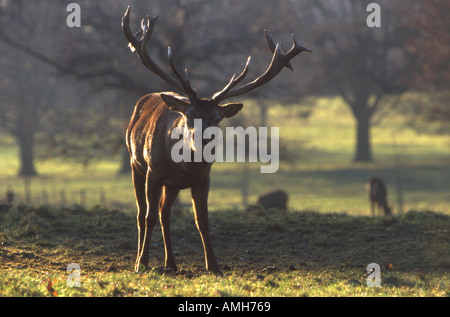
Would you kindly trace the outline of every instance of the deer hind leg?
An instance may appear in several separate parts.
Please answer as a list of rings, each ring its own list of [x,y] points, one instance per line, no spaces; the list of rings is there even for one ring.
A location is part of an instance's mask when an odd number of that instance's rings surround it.
[[[146,202],[147,209],[145,215],[145,232],[140,252],[138,255],[138,259],[136,263],[136,268],[138,272],[141,266],[148,267],[150,241],[153,230],[157,223],[158,219],[158,204],[160,200],[161,192],[161,187],[158,183],[151,179],[150,173],[147,173],[145,190]]]
[[[170,222],[171,208],[179,193],[179,189],[171,188],[173,187],[164,186],[163,188],[160,205],[161,203],[160,214],[160,220],[165,249],[165,267],[177,271],[172,249],[170,229]]]
[[[207,180],[192,187],[191,190],[195,215],[195,221],[202,240],[205,254],[206,269],[212,272],[217,275],[222,275],[215,257],[210,236],[209,232],[208,213],[208,208],[207,204],[209,188],[209,178]]]
[[[390,216],[392,215],[392,211],[390,207],[388,206],[387,201],[384,201],[382,206],[383,210],[384,216]]]
[[[145,234],[145,219],[147,208],[145,189],[146,177],[133,167],[132,168],[132,177],[134,185],[135,194],[137,207],[137,220],[138,238],[137,259],[136,257],[135,271],[138,272],[140,264],[139,261],[142,250]]]
[[[382,216],[384,214],[384,210],[383,203],[381,202],[379,202],[377,206],[378,207],[377,210],[378,211],[377,214],[378,216]]]

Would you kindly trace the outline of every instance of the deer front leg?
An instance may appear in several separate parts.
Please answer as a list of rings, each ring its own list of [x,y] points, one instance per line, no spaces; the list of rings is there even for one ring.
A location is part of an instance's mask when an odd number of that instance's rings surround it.
[[[148,172],[146,180],[146,203],[147,207],[145,219],[145,230],[144,239],[138,259],[136,265],[137,271],[139,271],[140,267],[143,266],[146,268],[148,266],[150,241],[153,229],[156,225],[158,220],[158,206],[161,194],[161,187],[158,183],[151,179],[151,176]]]
[[[179,193],[179,189],[172,188],[164,185],[161,199],[160,220],[165,249],[165,267],[170,268],[175,272],[177,271],[172,248],[170,230],[170,220],[171,208]]]
[[[221,271],[216,260],[213,249],[209,232],[208,213],[208,208],[207,204],[209,189],[209,185],[210,181],[208,177],[206,180],[196,185],[191,188],[191,192],[193,201],[193,206],[195,214],[195,221],[202,240],[205,254],[206,269],[212,272],[217,275],[222,275]]]

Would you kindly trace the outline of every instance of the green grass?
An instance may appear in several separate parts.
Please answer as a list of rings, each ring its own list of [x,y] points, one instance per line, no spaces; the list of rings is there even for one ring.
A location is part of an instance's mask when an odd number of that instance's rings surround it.
[[[163,270],[163,243],[160,230],[156,230],[152,238],[150,269],[139,274],[132,273],[135,254],[136,229],[134,217],[119,211],[101,209],[59,208],[0,205],[0,237],[1,245],[0,296],[147,296],[158,297],[175,296],[254,297],[343,296],[450,296],[450,277],[448,269],[450,262],[450,217],[439,213],[411,211],[402,216],[385,219],[306,211],[284,212],[255,209],[247,211],[230,209],[213,212],[210,219],[213,242],[224,276],[219,278],[205,273],[203,252],[200,239],[195,227],[192,212],[178,209],[174,211],[172,226],[174,251],[179,270],[176,274]],[[368,287],[363,273],[369,263],[378,263],[381,267],[381,288]],[[80,265],[81,287],[69,287],[66,282],[67,277],[66,266],[72,262]]]

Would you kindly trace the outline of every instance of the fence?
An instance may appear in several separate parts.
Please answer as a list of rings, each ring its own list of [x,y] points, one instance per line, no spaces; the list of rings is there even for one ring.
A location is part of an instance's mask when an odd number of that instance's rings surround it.
[[[0,196],[0,202],[15,203],[38,206],[56,206],[63,207],[76,205],[85,208],[91,208],[95,206],[99,206],[103,208],[117,208],[121,209],[134,207],[134,197],[130,197],[130,202],[126,203],[116,200],[112,197],[107,197],[106,190],[103,188],[84,188],[68,190],[60,187],[58,188],[54,186],[50,187],[31,186],[31,180],[28,178],[24,178],[23,188],[13,188],[8,187],[5,194]]]

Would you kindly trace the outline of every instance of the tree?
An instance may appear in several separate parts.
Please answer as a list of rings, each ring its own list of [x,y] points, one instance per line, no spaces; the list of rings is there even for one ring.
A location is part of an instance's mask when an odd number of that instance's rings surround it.
[[[450,96],[450,69],[449,65],[450,45],[450,21],[448,14],[450,7],[450,2],[443,0],[431,0],[427,1],[421,0],[419,10],[410,15],[407,22],[409,26],[418,31],[408,39],[408,44],[410,48],[417,56],[416,70],[408,81],[415,91],[425,92],[428,96],[428,100],[425,102],[419,98],[409,101],[412,112],[412,117],[413,121],[439,122],[447,124],[450,119],[450,109],[448,103]]]
[[[33,176],[37,174],[34,164],[34,147],[36,140],[36,134],[40,128],[40,118],[45,115],[52,105],[52,97],[55,87],[55,78],[48,67],[35,60],[29,59],[27,55],[21,52],[2,47],[3,57],[0,64],[3,79],[0,83],[0,88],[2,92],[2,99],[0,105],[1,116],[0,121],[1,127],[15,137],[19,146],[20,168],[18,173],[22,176]],[[15,1],[14,3],[6,1],[0,7],[0,27],[2,36],[4,30],[11,29],[11,24],[17,23],[20,27],[14,29],[14,36],[23,43],[27,43],[33,50],[48,50],[51,41],[46,35],[46,31],[54,26],[55,19],[51,12],[47,12],[48,4],[41,2],[27,2],[27,6],[24,1]],[[47,18],[39,20],[45,14]]]
[[[315,50],[320,56],[321,69],[317,69],[317,73],[321,75],[322,86],[329,91],[338,93],[350,108],[356,121],[356,140],[355,161],[373,161],[370,137],[371,124],[375,113],[380,110],[384,96],[400,94],[408,89],[405,79],[411,72],[414,56],[409,50],[406,42],[411,30],[405,23],[405,12],[410,11],[414,2],[405,3],[397,0],[387,1],[378,1],[381,8],[381,27],[370,27],[367,23],[367,18],[370,12],[365,11],[371,1],[360,0],[344,0],[340,1],[315,1],[308,4],[311,16],[314,20],[314,25],[311,29]]]
[[[3,1],[0,6],[0,36],[2,55],[1,65],[3,78],[0,84],[2,94],[0,128],[15,137],[20,150],[20,168],[18,174],[22,176],[36,176],[37,172],[34,163],[36,157],[35,144],[40,141],[48,147],[45,156],[64,156],[87,165],[97,152],[107,150],[111,152],[116,146],[117,141],[111,128],[115,115],[111,109],[117,110],[121,103],[114,103],[110,98],[116,96],[115,91],[105,92],[106,88],[120,88],[133,93],[135,99],[146,92],[148,88],[137,76],[133,77],[125,70],[128,65],[120,65],[115,48],[123,46],[122,53],[127,49],[120,30],[120,15],[116,16],[101,14],[106,10],[97,10],[98,2],[83,1],[83,10],[89,13],[84,21],[86,27],[72,29],[66,26],[66,7],[69,2],[60,3],[56,6],[47,2],[18,1]],[[98,41],[101,37],[108,43],[113,39],[112,43],[107,47]],[[122,134],[124,129],[120,128],[115,131],[117,135]],[[95,95],[101,95],[104,100],[96,100]],[[112,22],[116,26],[114,32],[110,29]],[[104,54],[106,49],[111,49],[112,54]],[[115,4],[109,0],[110,8]]]

